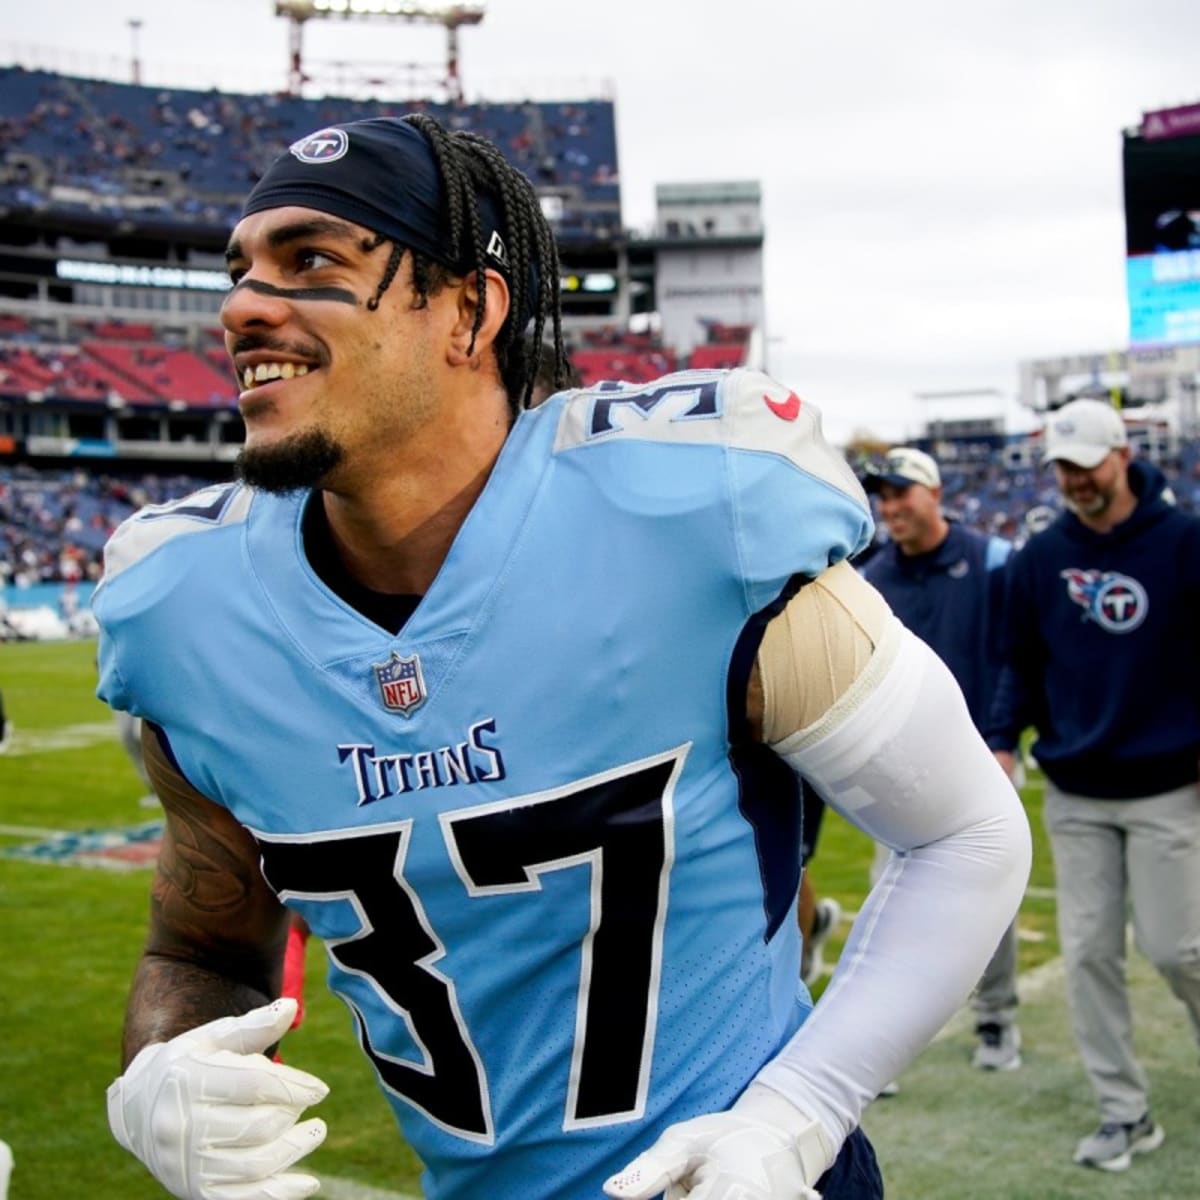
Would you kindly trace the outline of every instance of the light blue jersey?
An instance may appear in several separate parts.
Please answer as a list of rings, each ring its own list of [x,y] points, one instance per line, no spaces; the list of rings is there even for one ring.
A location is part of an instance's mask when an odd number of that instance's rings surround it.
[[[162,726],[185,777],[255,833],[267,882],[327,943],[331,986],[353,1011],[357,1034],[411,1143],[427,1165],[426,1194],[435,1200],[546,1200],[601,1196],[601,1182],[674,1121],[727,1107],[806,1016],[793,907],[799,871],[799,809],[770,752],[746,744],[743,698],[763,622],[798,585],[867,543],[869,506],[850,470],[822,440],[817,413],[763,374],[686,372],[638,388],[610,384],[559,396],[520,419],[430,590],[396,638],[347,606],[311,570],[300,532],[306,495],[278,498],[229,484],[138,513],[114,535],[94,607],[102,627],[100,696]]]

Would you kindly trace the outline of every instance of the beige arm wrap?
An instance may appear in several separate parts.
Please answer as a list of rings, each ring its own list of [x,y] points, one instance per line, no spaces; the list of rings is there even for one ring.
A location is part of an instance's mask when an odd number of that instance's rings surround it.
[[[821,719],[862,673],[892,616],[886,601],[848,562],[834,565],[804,587],[767,626],[756,662],[762,689],[762,740],[770,746]]]

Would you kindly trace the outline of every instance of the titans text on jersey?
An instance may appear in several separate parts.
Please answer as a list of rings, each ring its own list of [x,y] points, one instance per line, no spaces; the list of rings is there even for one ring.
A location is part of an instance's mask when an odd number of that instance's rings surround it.
[[[443,787],[501,780],[506,776],[500,748],[483,742],[484,735],[497,732],[495,718],[489,718],[471,723],[464,741],[430,750],[413,750],[381,754],[372,743],[340,744],[336,747],[339,761],[352,765],[359,805],[413,790],[430,787]]]

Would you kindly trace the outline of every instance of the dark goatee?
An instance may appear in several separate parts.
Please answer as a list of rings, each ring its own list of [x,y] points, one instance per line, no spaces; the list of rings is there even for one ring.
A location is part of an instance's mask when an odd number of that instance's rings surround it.
[[[274,445],[242,449],[235,463],[237,477],[250,486],[271,493],[282,494],[320,486],[332,470],[342,462],[343,449],[323,431],[312,430],[289,437]]]

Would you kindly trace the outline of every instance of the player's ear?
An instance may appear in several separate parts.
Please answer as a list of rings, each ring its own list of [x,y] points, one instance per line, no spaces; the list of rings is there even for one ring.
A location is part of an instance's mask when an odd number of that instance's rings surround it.
[[[451,334],[448,357],[452,365],[466,365],[492,346],[499,335],[509,311],[510,295],[507,283],[499,272],[488,268],[484,273],[486,278],[486,288],[483,295],[483,315],[479,329],[474,332],[474,325],[480,302],[478,277],[474,272],[465,277],[458,287],[456,318]]]

